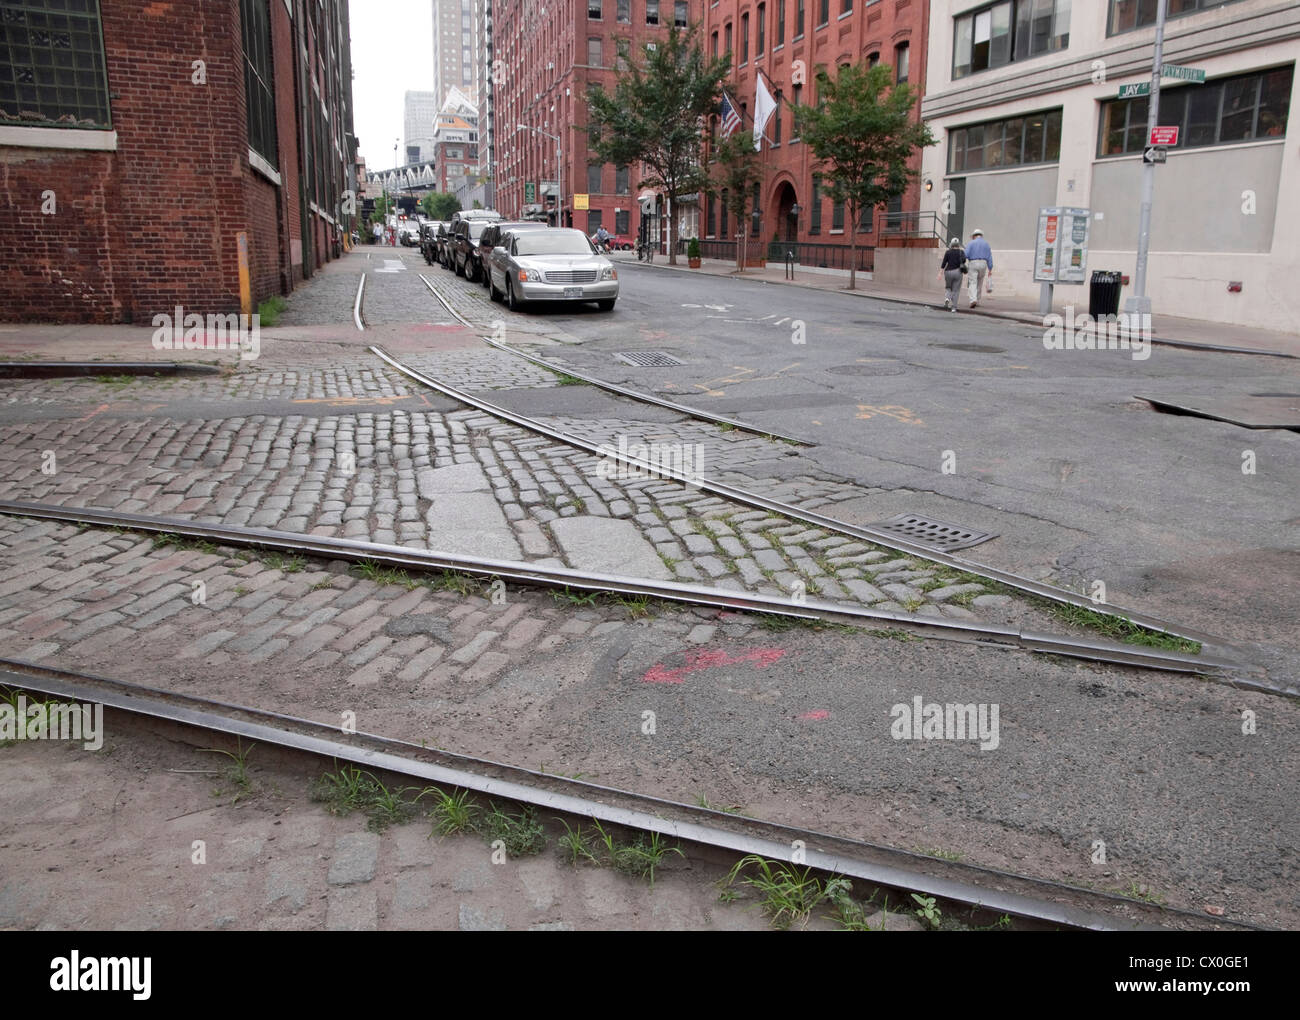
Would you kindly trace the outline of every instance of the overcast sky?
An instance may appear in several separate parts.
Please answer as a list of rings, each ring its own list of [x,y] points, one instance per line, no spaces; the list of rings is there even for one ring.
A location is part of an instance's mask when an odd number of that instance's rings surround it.
[[[354,129],[369,171],[388,169],[394,165],[393,143],[397,138],[404,147],[403,101],[406,90],[433,91],[432,0],[349,0],[349,10],[353,71]],[[399,146],[398,165],[404,163],[404,150]]]

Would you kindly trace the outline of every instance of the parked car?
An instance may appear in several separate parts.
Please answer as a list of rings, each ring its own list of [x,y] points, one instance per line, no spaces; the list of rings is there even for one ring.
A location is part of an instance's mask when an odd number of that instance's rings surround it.
[[[548,223],[535,221],[503,221],[491,223],[483,230],[478,243],[478,265],[485,268],[489,263],[490,256],[495,247],[501,243],[501,239],[507,232],[540,229],[550,229]],[[488,273],[484,271],[478,274],[486,289],[488,285]]]
[[[610,247],[615,250],[624,250],[629,251],[634,249],[635,245],[635,239],[627,235],[615,235],[609,242]]]
[[[460,211],[453,215],[448,228],[448,237],[444,247],[444,265],[450,270],[471,280],[475,280],[480,267],[476,255],[477,243],[484,227],[490,223],[502,221],[501,215],[494,210],[472,209]]]
[[[586,235],[578,229],[553,228],[548,230],[513,230],[506,232],[492,252],[488,265],[490,294],[493,300],[504,298],[511,310],[518,310],[528,302],[543,300],[594,302],[604,311],[613,310],[619,291],[617,271],[608,259],[596,253]]]
[[[439,228],[446,225],[441,221],[427,220],[420,223],[419,234],[419,246],[426,263],[433,264],[437,259],[437,237]]]
[[[419,242],[419,224],[415,219],[408,219],[399,221],[398,230],[398,238],[400,243],[404,246],[417,246]]]

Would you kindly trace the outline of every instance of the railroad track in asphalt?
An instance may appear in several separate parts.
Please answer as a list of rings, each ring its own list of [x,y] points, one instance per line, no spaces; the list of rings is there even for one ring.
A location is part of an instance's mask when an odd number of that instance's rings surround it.
[[[258,743],[333,763],[346,762],[401,778],[440,784],[558,814],[565,822],[611,824],[733,856],[753,855],[898,892],[905,903],[911,894],[936,898],[950,917],[955,905],[990,916],[1009,914],[1025,927],[1104,931],[1165,930],[1262,930],[1247,922],[1206,915],[1119,895],[931,856],[620,789],[361,732],[350,732],[315,721],[0,657],[0,686],[70,702],[99,704],[131,721],[157,720],[204,736],[196,744],[211,744],[211,734]]]

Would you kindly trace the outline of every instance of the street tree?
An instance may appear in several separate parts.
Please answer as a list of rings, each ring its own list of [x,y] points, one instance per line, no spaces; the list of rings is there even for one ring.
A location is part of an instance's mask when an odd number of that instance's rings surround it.
[[[434,220],[443,221],[450,220],[455,213],[461,210],[461,204],[455,195],[448,193],[432,192],[423,196],[419,203],[426,216]]]
[[[706,58],[696,26],[686,29],[673,28],[653,49],[643,45],[637,54],[626,55],[627,69],[617,72],[613,91],[606,91],[599,83],[588,86],[588,120],[589,150],[599,161],[630,166],[642,164],[648,173],[637,188],[648,186],[663,191],[669,204],[668,241],[669,263],[676,264],[676,214],[678,196],[703,190],[708,178],[701,166],[702,123],[718,107],[722,83],[729,73],[729,57]]]
[[[710,193],[722,196],[725,205],[737,226],[741,239],[737,245],[736,258],[737,270],[744,271],[744,240],[748,233],[746,226],[747,216],[751,211],[750,200],[754,184],[762,182],[763,170],[754,147],[752,135],[744,130],[738,130],[714,146],[710,178],[711,186]]]
[[[809,146],[832,201],[844,203],[849,213],[852,258],[849,288],[854,289],[856,281],[857,232],[862,212],[883,205],[906,190],[909,179],[918,175],[907,163],[917,150],[937,142],[925,124],[911,118],[917,95],[906,83],[894,84],[892,68],[882,63],[872,67],[844,66],[833,79],[824,68],[817,69],[817,104],[795,107],[794,116],[800,139]]]

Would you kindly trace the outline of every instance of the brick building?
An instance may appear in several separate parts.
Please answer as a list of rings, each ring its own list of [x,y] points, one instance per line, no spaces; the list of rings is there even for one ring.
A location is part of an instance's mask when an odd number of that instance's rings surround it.
[[[494,180],[497,209],[510,216],[545,215],[554,221],[559,186],[564,225],[592,232],[602,225],[619,235],[638,231],[637,197],[638,169],[589,163],[585,95],[589,84],[600,83],[612,90],[621,57],[646,43],[662,39],[671,24],[699,20],[704,0],[563,0],[543,18],[539,5],[516,0],[494,0],[491,8],[493,52],[499,71],[492,85]],[[574,194],[587,196],[588,210],[574,209]]]
[[[331,257],[350,219],[338,220],[347,189],[356,190],[347,1],[343,0],[197,0],[183,5],[111,0],[72,5],[51,0],[0,0],[0,169],[6,208],[0,220],[0,316],[22,320],[144,322],[179,305],[202,315],[241,311],[241,247],[246,253],[251,304],[289,289]]]
[[[752,132],[757,75],[761,73],[778,106],[767,126],[760,161],[765,173],[757,194],[759,216],[748,218],[749,244],[777,241],[798,243],[799,260],[804,264],[848,268],[849,238],[846,210],[819,192],[811,151],[793,135],[792,106],[814,101],[816,68],[883,62],[895,68],[895,79],[908,82],[919,94],[925,81],[929,0],[708,0],[701,31],[709,55],[732,52],[733,75],[727,93],[743,112],[743,130]],[[737,225],[729,217],[719,197],[705,202],[700,237],[717,239],[706,253],[733,256]],[[897,216],[886,229],[886,211],[866,211],[858,230],[859,268],[872,269],[872,248],[890,235],[902,240]],[[917,179],[888,212],[918,210],[921,184]],[[792,70],[800,59],[806,69],[807,84],[793,85]],[[922,156],[918,153],[912,165],[919,170]]]

